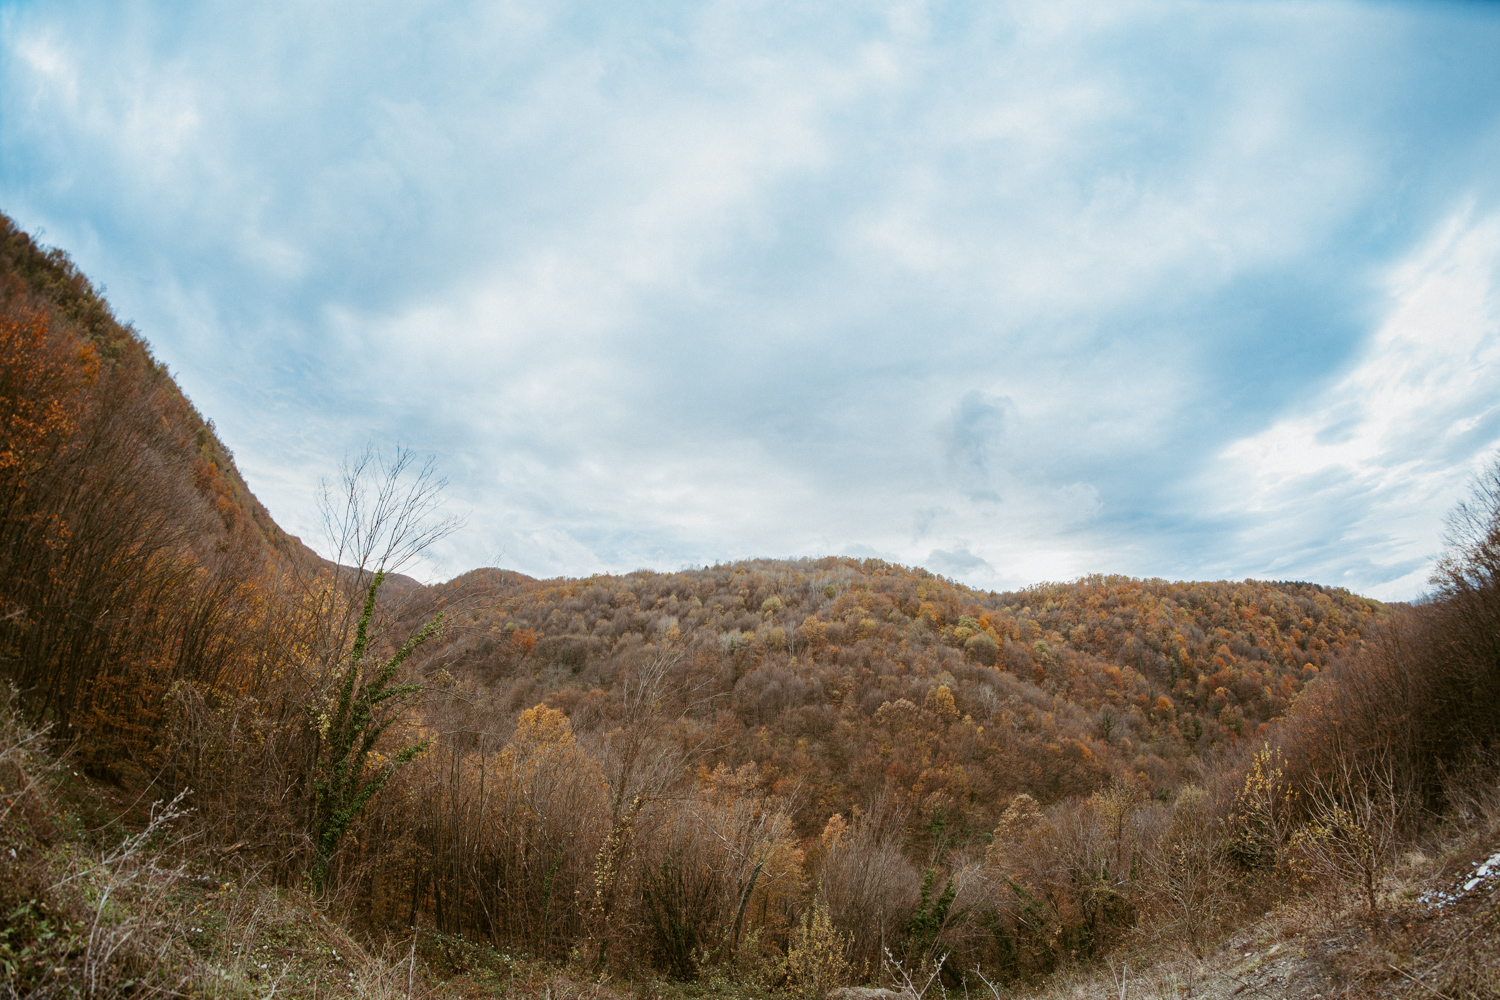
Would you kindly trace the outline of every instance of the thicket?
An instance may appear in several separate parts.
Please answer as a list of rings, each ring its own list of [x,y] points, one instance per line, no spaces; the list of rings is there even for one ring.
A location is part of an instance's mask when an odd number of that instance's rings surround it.
[[[154,772],[161,762],[156,750],[169,690],[175,682],[246,688],[255,682],[240,671],[245,617],[254,613],[254,598],[246,592],[268,548],[235,480],[225,476],[213,435],[135,338],[99,317],[88,285],[55,255],[43,255],[5,222],[4,271],[0,273],[0,574],[0,656],[29,716],[48,719],[58,737],[77,741],[86,768],[110,775],[125,767]],[[56,300],[39,294],[22,281],[25,265],[49,264]]]
[[[1500,736],[1500,474],[1492,471],[1456,517],[1430,602],[1401,609],[1308,583],[1182,583],[1103,576],[997,594],[877,560],[750,561],[675,573],[546,581],[485,569],[429,589],[384,576],[452,525],[437,515],[439,479],[405,455],[357,459],[324,494],[333,559],[322,562],[273,527],[240,481],[227,454],[130,330],[119,326],[65,258],[38,249],[6,223],[0,336],[0,674],[20,692],[18,712],[100,777],[165,800],[187,791],[197,834],[224,854],[261,859],[274,880],[306,888],[365,927],[420,926],[602,971],[727,975],[813,996],[841,981],[911,977],[1027,979],[1102,954],[1134,929],[1154,925],[1192,949],[1206,948],[1239,914],[1308,890],[1352,893],[1375,919],[1394,854],[1442,817],[1461,811],[1493,772]]]

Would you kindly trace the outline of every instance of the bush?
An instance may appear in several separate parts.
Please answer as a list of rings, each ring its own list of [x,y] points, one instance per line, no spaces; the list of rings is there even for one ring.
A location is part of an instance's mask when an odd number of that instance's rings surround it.
[[[787,984],[795,994],[808,1000],[821,1000],[832,989],[848,981],[854,969],[847,956],[851,941],[849,936],[835,930],[826,905],[820,893],[806,909],[788,944],[786,956]]]
[[[825,836],[825,853],[818,873],[832,925],[850,938],[849,957],[866,969],[875,969],[883,959],[885,948],[899,946],[906,923],[919,898],[921,876],[902,850],[905,816],[882,795],[842,831],[835,830]]]
[[[1201,956],[1235,906],[1233,870],[1229,860],[1229,847],[1222,835],[1208,797],[1202,788],[1189,786],[1181,790],[1172,805],[1169,824],[1159,841],[1145,854],[1146,886],[1152,909],[1170,925],[1178,926],[1192,951]]]

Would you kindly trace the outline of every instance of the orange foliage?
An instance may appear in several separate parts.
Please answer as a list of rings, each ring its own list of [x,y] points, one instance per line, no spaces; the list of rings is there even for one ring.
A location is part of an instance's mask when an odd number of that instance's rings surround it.
[[[51,334],[49,319],[41,309],[21,307],[0,317],[0,474],[12,483],[11,489],[17,489],[77,428],[84,401],[81,391],[96,380],[99,368],[97,353],[88,345],[71,345]]]

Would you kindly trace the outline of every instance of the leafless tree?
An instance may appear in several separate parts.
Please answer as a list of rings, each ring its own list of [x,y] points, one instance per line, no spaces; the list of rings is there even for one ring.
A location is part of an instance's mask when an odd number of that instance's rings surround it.
[[[1379,893],[1384,877],[1410,824],[1416,800],[1414,789],[1392,752],[1384,749],[1370,754],[1340,754],[1331,773],[1314,775],[1310,796],[1313,807],[1313,820],[1298,832],[1292,844],[1310,875],[1352,886],[1362,898],[1372,919],[1378,912]]]
[[[355,586],[364,586],[377,571],[393,575],[464,523],[462,517],[442,514],[442,495],[448,481],[437,473],[434,457],[419,460],[414,452],[398,445],[389,458],[369,446],[357,456],[343,460],[336,481],[320,481],[319,510],[333,564],[344,572],[353,571]]]

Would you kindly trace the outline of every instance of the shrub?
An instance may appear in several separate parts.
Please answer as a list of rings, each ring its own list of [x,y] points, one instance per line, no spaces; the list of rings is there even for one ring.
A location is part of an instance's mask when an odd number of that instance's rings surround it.
[[[1145,853],[1146,883],[1153,910],[1170,924],[1179,927],[1191,950],[1200,956],[1233,907],[1233,873],[1227,849],[1208,797],[1202,788],[1190,786],[1181,789],[1172,805],[1169,825],[1160,840]]]
[[[902,850],[905,815],[881,795],[840,834],[831,838],[819,872],[824,901],[834,927],[849,935],[851,959],[869,969],[877,968],[886,947],[900,947],[906,921],[919,900],[921,876]]]
[[[822,1000],[830,990],[846,982],[854,970],[847,956],[851,943],[850,936],[836,930],[829,916],[828,908],[820,892],[805,910],[789,941],[785,960],[788,985],[795,994],[808,1000]]]

